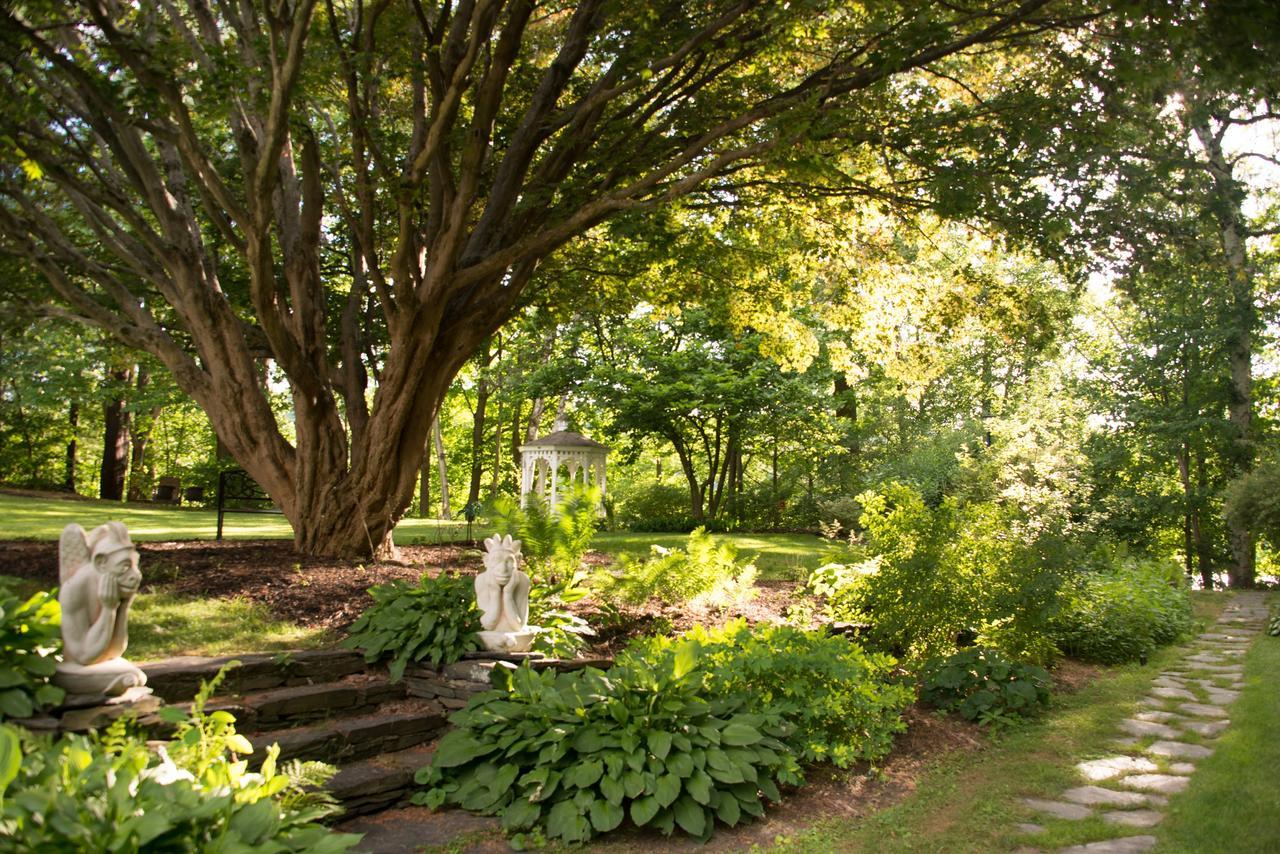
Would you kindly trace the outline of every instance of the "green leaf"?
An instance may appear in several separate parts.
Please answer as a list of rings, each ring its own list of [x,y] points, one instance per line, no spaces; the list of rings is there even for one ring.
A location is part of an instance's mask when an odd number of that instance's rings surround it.
[[[682,787],[681,779],[676,775],[668,773],[657,778],[654,795],[661,807],[666,807],[675,801],[680,794]]]
[[[579,764],[565,774],[565,781],[567,785],[582,788],[590,787],[600,779],[603,772],[603,764],[601,760],[595,759]]]
[[[502,828],[507,831],[526,829],[533,827],[541,816],[541,806],[523,798],[517,798],[504,809],[502,815]]]
[[[710,803],[714,784],[712,780],[704,771],[698,770],[685,782],[685,790],[698,802],[705,805]]]
[[[248,844],[256,844],[270,837],[278,823],[278,808],[273,800],[264,799],[240,808],[233,816],[228,825],[229,829],[235,831]]]
[[[660,730],[651,730],[647,736],[647,742],[650,752],[661,760],[666,758],[670,750],[672,743],[672,735],[668,732]]]
[[[611,831],[620,825],[625,815],[624,810],[618,805],[606,800],[597,800],[591,805],[590,816],[591,823],[597,832],[604,833]]]
[[[22,757],[21,741],[17,730],[8,725],[0,724],[0,802],[2,802],[4,793],[9,785],[16,777],[21,767]]]
[[[632,821],[638,826],[646,826],[658,812],[660,808],[656,798],[651,795],[637,798],[632,802],[630,810]]]
[[[0,715],[10,718],[29,718],[35,710],[30,696],[23,689],[9,689],[0,692]]]
[[[590,728],[583,728],[576,735],[573,742],[573,747],[575,751],[585,754],[597,752],[605,747],[605,741],[598,732]]]
[[[702,805],[688,797],[682,797],[676,803],[674,809],[674,816],[678,825],[689,834],[698,837],[702,837],[708,829],[708,825],[706,813]]]
[[[724,744],[732,746],[745,746],[755,744],[763,738],[762,734],[755,728],[746,724],[738,722],[732,722],[721,731],[721,739]]]
[[[611,776],[604,776],[599,782],[599,790],[606,800],[615,805],[621,805],[626,795],[625,788],[622,782],[618,778]]]
[[[446,768],[463,765],[489,753],[495,749],[495,745],[479,743],[469,731],[458,729],[450,732],[442,738],[432,760],[433,767]]]
[[[569,843],[584,841],[590,834],[590,826],[586,818],[580,814],[576,805],[570,800],[557,802],[551,809],[547,819],[547,834],[554,838],[560,838]]]
[[[726,795],[720,799],[720,802],[716,809],[718,819],[731,827],[736,825],[739,821],[741,817],[741,811],[737,797],[730,795]]]

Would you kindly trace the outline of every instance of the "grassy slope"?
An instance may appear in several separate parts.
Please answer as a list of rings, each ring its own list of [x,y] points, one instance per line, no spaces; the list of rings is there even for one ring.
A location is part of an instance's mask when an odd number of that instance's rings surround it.
[[[1092,820],[1084,822],[1046,822],[1019,802],[1022,797],[1056,798],[1066,788],[1081,784],[1073,765],[1084,760],[1113,754],[1119,721],[1133,713],[1160,669],[1183,654],[1177,647],[1160,650],[1147,666],[1134,665],[1105,669],[1102,676],[1075,694],[1055,697],[1051,709],[1039,718],[993,735],[990,746],[976,754],[967,752],[941,759],[922,773],[912,794],[898,804],[859,821],[837,820],[819,824],[805,834],[783,842],[781,849],[807,852],[853,851],[882,852],[975,852],[1008,851],[1029,843],[1047,849],[1134,832]],[[1223,596],[1197,596],[1197,612],[1206,622],[1223,607]],[[1016,823],[1037,820],[1047,825],[1047,832],[1030,838],[1016,831]],[[1259,783],[1272,779],[1274,774],[1263,774]],[[1200,850],[1255,850],[1210,848]],[[1170,851],[1196,850],[1174,847]]]
[[[1184,794],[1171,801],[1168,816],[1158,831],[1159,852],[1280,852],[1280,637],[1263,637],[1254,643],[1246,659],[1245,688],[1241,697],[1231,708],[1232,725],[1222,736],[1213,755],[1202,762]],[[1271,594],[1273,612],[1280,603],[1280,594]]]

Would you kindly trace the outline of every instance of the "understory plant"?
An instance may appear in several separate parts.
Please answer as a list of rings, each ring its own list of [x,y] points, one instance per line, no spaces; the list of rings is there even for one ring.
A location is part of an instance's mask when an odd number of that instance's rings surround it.
[[[1086,661],[1109,664],[1143,660],[1159,646],[1171,643],[1188,633],[1192,626],[1192,610],[1189,592],[1180,570],[1173,563],[1146,559],[1105,559],[1100,566],[1080,574],[1065,588],[1060,611],[1051,622],[1055,640],[1064,653]]]
[[[42,708],[56,704],[64,698],[65,690],[49,682],[56,669],[56,654],[60,648],[60,609],[55,591],[39,591],[24,601],[0,588],[0,718],[28,718]]]
[[[750,695],[740,694],[708,699],[701,696],[701,678],[689,678],[698,662],[698,643],[689,640],[655,661],[621,660],[608,673],[591,668],[566,673],[536,672],[527,666],[509,672],[500,688],[477,696],[451,719],[456,728],[442,739],[430,765],[418,771],[416,780],[427,787],[413,801],[433,807],[448,803],[499,817],[517,848],[540,836],[575,844],[628,823],[670,834],[678,829],[702,840],[710,837],[717,823],[733,826],[746,817],[763,815],[763,799],[779,800],[779,785],[798,785],[802,779],[796,759],[784,742],[790,728],[779,713],[753,711]]]
[[[6,852],[74,851],[263,851],[338,854],[359,843],[359,835],[334,833],[318,822],[340,811],[333,799],[320,788],[335,769],[320,763],[277,763],[278,747],[272,746],[258,771],[250,773],[247,762],[236,755],[251,752],[249,743],[234,730],[234,718],[226,711],[205,712],[204,707],[217,679],[203,687],[190,713],[168,708],[164,715],[179,725],[175,740],[152,750],[119,719],[99,735],[65,734],[56,739],[0,724],[0,838],[6,839]]]
[[[656,637],[635,642],[626,653],[627,660],[652,661],[691,641],[699,645],[697,675],[701,676],[703,697],[718,698],[748,695],[759,709],[782,716],[792,727],[786,743],[805,761],[829,761],[843,769],[860,760],[877,761],[890,751],[894,734],[906,730],[900,714],[914,699],[914,690],[894,675],[895,660],[886,654],[869,653],[842,637],[785,626],[750,627],[740,618],[719,629],[695,628],[678,640]]]
[[[599,576],[598,585],[606,598],[639,605],[654,598],[666,605],[701,604],[725,605],[749,599],[755,592],[756,567],[752,563],[738,560],[736,547],[729,541],[716,538],[702,527],[690,533],[686,547],[669,549],[653,544],[649,558],[639,560],[625,554],[620,557],[617,571]]]
[[[921,673],[922,682],[921,699],[938,709],[958,712],[964,718],[985,724],[998,723],[1029,714],[1049,703],[1051,682],[1048,672],[1039,666],[1009,661],[997,650],[973,647],[927,661]]]
[[[426,661],[436,668],[455,662],[466,652],[481,648],[476,633],[481,630],[480,613],[476,604],[473,577],[443,573],[434,579],[424,574],[415,586],[399,579],[370,588],[369,593],[375,602],[353,624],[342,646],[361,650],[368,662],[390,657],[389,671],[393,681],[398,681],[409,663]]]

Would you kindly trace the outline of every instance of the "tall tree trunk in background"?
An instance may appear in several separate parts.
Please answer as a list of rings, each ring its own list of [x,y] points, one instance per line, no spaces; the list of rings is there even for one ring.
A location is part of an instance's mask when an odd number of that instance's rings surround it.
[[[64,487],[67,491],[74,493],[76,489],[77,461],[78,454],[77,431],[79,423],[79,403],[74,401],[70,403],[68,414],[68,420],[71,430],[71,437],[66,447]]]
[[[479,500],[480,489],[483,472],[483,451],[485,440],[486,411],[489,397],[489,385],[482,371],[476,386],[476,397],[473,418],[471,441],[471,464],[468,494],[468,504],[473,504]],[[483,355],[483,365],[487,366],[490,361],[490,354],[486,345]]]
[[[861,453],[861,448],[858,433],[858,420],[857,397],[843,373],[837,372],[834,382],[834,391],[835,415],[844,421],[842,433],[843,445],[849,456],[849,464],[843,471],[843,485],[846,490],[853,490],[857,467]],[[775,458],[776,456],[776,438],[775,440]]]
[[[504,417],[500,398],[494,420],[494,457],[490,485],[490,499],[496,498],[498,494],[501,480],[501,456],[503,445]]]
[[[118,501],[124,497],[125,484],[130,446],[130,415],[126,409],[124,400],[118,394],[104,402],[103,454],[100,475],[99,498]],[[119,389],[131,383],[132,369],[111,370],[108,374],[109,378]]]
[[[1211,209],[1217,221],[1230,292],[1229,330],[1227,343],[1230,390],[1228,418],[1234,429],[1232,463],[1235,476],[1243,475],[1252,469],[1254,456],[1253,421],[1252,346],[1257,317],[1252,269],[1248,259],[1246,241],[1247,228],[1242,206],[1245,194],[1232,172],[1234,164],[1223,150],[1223,138],[1230,124],[1214,132],[1205,118],[1193,118],[1191,125],[1207,157],[1207,169],[1213,180]],[[1255,580],[1256,558],[1256,534],[1246,523],[1228,522],[1228,537],[1234,560],[1228,572],[1230,587],[1253,587]],[[1187,108],[1192,111],[1197,107],[1193,98]]]
[[[150,493],[150,485],[148,481],[146,451],[153,428],[162,411],[162,407],[153,407],[145,419],[139,418],[134,421],[130,443],[131,447],[128,477],[127,500],[134,501],[148,500]],[[151,374],[145,365],[140,364],[137,369],[135,388],[140,398],[150,384]]]
[[[427,447],[424,453],[419,474],[419,518],[430,518],[430,471],[432,464],[432,457],[430,444],[432,440],[429,434],[427,441]]]
[[[441,519],[452,520],[447,462],[442,435],[442,429],[437,416],[432,425],[431,433],[435,448],[440,486],[440,493]]]

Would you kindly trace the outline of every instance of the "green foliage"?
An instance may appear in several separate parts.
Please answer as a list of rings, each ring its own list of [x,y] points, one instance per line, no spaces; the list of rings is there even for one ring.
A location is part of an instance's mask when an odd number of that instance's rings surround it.
[[[1049,703],[1051,682],[1048,672],[1038,666],[1007,661],[997,650],[974,647],[954,653],[946,658],[935,658],[927,662],[922,672],[922,699],[939,709],[959,712],[964,718],[986,724],[1028,714]]]
[[[1271,636],[1276,637],[1280,637],[1280,615],[1272,616],[1268,625],[1267,633]]]
[[[697,664],[698,644],[688,640],[655,661],[620,660],[611,671],[536,672],[526,666],[511,672],[506,686],[474,697],[467,708],[451,718],[456,728],[442,739],[430,765],[418,771],[417,781],[430,787],[413,799],[433,807],[449,802],[480,813],[499,815],[517,847],[527,843],[530,832],[568,843],[582,842],[629,822],[670,834],[677,828],[704,841],[711,836],[717,821],[733,826],[746,816],[762,816],[764,798],[779,800],[779,784],[800,784],[800,768],[783,741],[790,729],[778,713],[751,711],[749,696],[735,695],[708,701],[700,696],[701,679],[691,675]]]
[[[638,560],[625,553],[619,557],[619,569],[612,574],[599,576],[599,585],[605,597],[638,605],[653,598],[669,605],[703,602],[722,604],[743,600],[754,595],[755,564],[737,561],[737,549],[730,541],[717,539],[701,527],[690,533],[686,547],[669,549],[653,544],[650,558]]]
[[[688,487],[661,483],[649,483],[634,490],[625,495],[617,514],[619,524],[631,531],[688,533],[700,525],[692,516],[690,510],[690,496]]]
[[[785,626],[771,626],[753,629],[740,619],[714,631],[697,627],[677,641],[656,636],[635,643],[626,652],[627,659],[651,660],[691,640],[699,644],[699,672],[703,675],[702,695],[710,699],[750,695],[763,711],[783,716],[795,728],[784,740],[804,761],[829,761],[843,769],[860,760],[877,761],[889,752],[894,734],[906,730],[900,714],[914,699],[914,690],[893,678],[894,659],[886,655],[866,652],[844,638]]]
[[[1156,647],[1173,642],[1191,630],[1192,612],[1188,590],[1176,566],[1159,561],[1127,559],[1111,563],[1099,570],[1083,573],[1065,588],[1061,612],[1052,620],[1052,629],[1058,645],[1065,653],[1086,661],[1114,664],[1145,659]]]
[[[1229,523],[1239,528],[1254,530],[1275,549],[1280,549],[1280,463],[1270,461],[1259,465],[1253,470],[1230,483],[1224,493],[1223,515]]]
[[[342,646],[361,649],[369,662],[388,657],[392,658],[389,668],[392,679],[399,680],[409,662],[429,661],[432,666],[438,668],[458,660],[462,654],[480,648],[476,633],[481,630],[480,613],[476,605],[473,578],[444,573],[434,579],[424,574],[416,586],[398,579],[369,589],[374,604],[357,619]]]
[[[56,669],[55,655],[60,647],[60,609],[55,591],[36,593],[24,601],[0,587],[0,718],[28,718],[41,708],[59,703],[65,695],[65,691],[49,682]]]
[[[234,730],[234,718],[225,710],[206,714],[203,705],[226,669],[200,692],[189,716],[176,709],[165,709],[166,717],[180,725],[175,740],[153,751],[143,740],[129,734],[121,720],[99,735],[66,734],[55,740],[0,724],[0,833],[15,852],[76,851],[210,851],[343,852],[357,844],[360,836],[333,833],[317,822],[339,811],[329,795],[308,790],[327,781],[335,769],[320,763],[292,762],[277,768],[278,747],[273,744],[257,773],[235,754],[251,752],[248,742]]]
[[[1046,627],[1056,605],[1064,548],[1060,540],[1030,531],[1014,509],[991,501],[966,503],[952,497],[931,509],[916,489],[898,482],[858,496],[863,508],[861,523],[871,557],[857,564],[828,564],[816,570],[809,582],[810,589],[824,597],[824,610],[833,619],[871,623],[870,640],[878,647],[921,658],[953,651],[958,634],[975,631],[1013,657],[1048,660],[1055,652]]]
[[[507,495],[494,498],[490,513],[491,520],[498,534],[511,536],[521,541],[521,553],[525,571],[534,583],[534,587],[576,577],[581,570],[583,556],[589,551],[592,539],[599,525],[600,494],[598,488],[578,487],[565,494],[553,514],[542,500],[534,497],[523,507]]]

